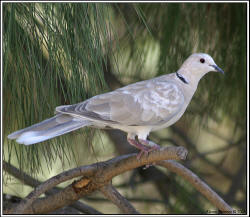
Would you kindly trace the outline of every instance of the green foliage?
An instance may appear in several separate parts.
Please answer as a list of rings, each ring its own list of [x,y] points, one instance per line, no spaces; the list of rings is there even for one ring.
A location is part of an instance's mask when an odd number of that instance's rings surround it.
[[[106,82],[112,87],[115,82],[122,85],[176,71],[187,57],[193,52],[204,52],[210,54],[218,65],[225,71],[225,76],[210,72],[200,83],[196,93],[184,117],[189,117],[188,130],[196,131],[197,127],[191,126],[197,124],[196,120],[206,124],[209,117],[217,123],[227,119],[231,122],[229,128],[235,128],[232,138],[232,144],[240,138],[239,147],[245,147],[246,119],[246,13],[246,4],[242,3],[152,3],[137,4],[119,3],[113,4],[93,3],[3,3],[3,121],[4,135],[3,156],[5,160],[18,165],[22,169],[33,175],[41,172],[44,164],[51,170],[55,162],[59,158],[62,164],[74,161],[87,149],[87,145],[92,143],[95,133],[86,128],[39,144],[28,147],[16,143],[7,139],[8,134],[19,129],[29,126],[52,116],[56,106],[81,102],[90,97],[108,90]],[[169,211],[176,213],[182,213],[186,211],[190,213],[200,213],[203,205],[196,203],[200,199],[189,186],[177,181],[171,188]],[[195,159],[199,153],[192,145],[190,156]],[[157,142],[162,141],[158,134],[153,134]],[[206,159],[212,166],[220,168]],[[106,148],[106,144],[99,146]]]
[[[147,26],[142,28],[143,22],[135,16],[131,16],[126,21],[126,25],[133,29],[133,38],[139,41],[143,41],[144,48],[148,48],[147,52],[152,52],[152,46],[146,46],[150,43],[159,46],[158,59],[156,64],[157,75],[174,72],[191,53],[198,52],[202,52],[210,54],[218,65],[226,72],[224,77],[215,73],[211,73],[202,79],[197,92],[189,110],[190,112],[195,111],[194,115],[200,114],[202,120],[205,115],[216,116],[217,121],[222,119],[225,115],[231,117],[233,122],[243,123],[243,128],[246,120],[246,4],[231,4],[227,3],[223,4],[202,3],[174,3],[168,4],[162,3],[160,4],[136,4],[144,14]],[[142,61],[141,58],[145,61],[146,55],[138,57],[137,53],[133,52],[136,48],[131,48],[131,57],[129,60],[135,62]],[[130,14],[134,5],[124,4],[120,4],[121,11],[125,14]],[[136,74],[137,78],[141,79],[143,76],[137,75],[144,72],[143,64],[140,69],[135,71],[132,75]],[[153,36],[153,40],[150,34],[145,35],[149,28]],[[222,111],[222,115],[218,116],[218,111]],[[137,42],[139,49],[141,45]],[[128,35],[128,32],[123,33]]]
[[[44,159],[50,169],[58,157],[63,161],[74,161],[74,143],[80,142],[74,138],[82,134],[81,140],[83,144],[91,143],[93,136],[83,130],[79,131],[45,142],[41,145],[26,147],[6,139],[7,134],[43,120],[52,116],[56,106],[77,103],[97,94],[108,90],[104,77],[104,71],[115,76],[121,83],[125,84],[167,73],[174,72],[191,53],[198,52],[204,52],[210,54],[216,62],[225,72],[225,76],[214,73],[210,73],[201,81],[196,94],[186,113],[204,122],[210,117],[218,122],[224,119],[230,119],[235,128],[241,129],[241,136],[245,133],[246,110],[246,4],[241,3],[235,4],[223,3],[219,4],[209,3],[180,3],[134,4],[68,3],[3,3],[3,114],[4,137],[4,158],[9,161],[18,160],[19,166],[33,173],[39,172]],[[106,77],[106,81],[111,83],[111,77]]]
[[[110,36],[110,29],[106,16],[104,17],[107,6],[102,4],[81,4],[19,3],[17,4],[5,3],[3,9],[4,34],[3,47],[3,59],[4,63],[3,72],[3,106],[4,113],[3,120],[5,132],[5,138],[9,133],[36,123],[52,116],[55,107],[64,104],[74,104],[99,93],[106,89],[106,86],[103,75],[103,67],[105,67],[105,60],[104,51],[108,51]],[[41,162],[40,158],[41,154],[46,160],[48,165],[52,165],[52,163],[58,155],[65,159],[70,157],[72,142],[66,139],[71,136],[64,136],[63,139],[56,139],[51,142],[46,142],[46,146],[39,146],[25,147],[5,139],[4,154],[5,159],[11,160],[9,155],[13,153],[14,149],[20,167],[28,169],[34,173],[41,166]]]

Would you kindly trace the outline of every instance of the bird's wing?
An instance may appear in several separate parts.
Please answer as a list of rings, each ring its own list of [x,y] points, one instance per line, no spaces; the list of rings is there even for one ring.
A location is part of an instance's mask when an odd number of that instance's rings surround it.
[[[95,96],[81,103],[73,105],[57,107],[56,112],[71,114],[74,116],[82,117],[82,118],[86,117],[93,120],[103,121],[107,123],[116,123],[124,125],[144,126],[147,125],[156,125],[162,122],[166,122],[176,115],[182,108],[184,101],[184,97],[177,85],[172,82],[164,81],[157,79],[153,79],[147,81],[139,82],[116,90],[111,92]]]

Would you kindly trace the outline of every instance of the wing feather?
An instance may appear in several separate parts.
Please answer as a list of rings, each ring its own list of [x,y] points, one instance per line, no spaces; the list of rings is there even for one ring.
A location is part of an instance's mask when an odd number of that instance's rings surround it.
[[[171,82],[153,79],[146,82],[145,81],[136,83],[116,90],[115,91],[95,96],[81,103],[69,106],[63,106],[57,107],[56,111],[89,118],[94,120],[103,121],[107,123],[117,123],[125,125],[156,125],[162,122],[167,122],[180,111],[184,102],[184,97],[177,85]]]

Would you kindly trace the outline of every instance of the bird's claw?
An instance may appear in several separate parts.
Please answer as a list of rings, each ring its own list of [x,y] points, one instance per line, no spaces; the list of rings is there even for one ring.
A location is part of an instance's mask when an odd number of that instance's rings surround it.
[[[144,154],[148,156],[149,151],[147,150],[142,150],[137,154],[137,158],[136,156],[137,160],[140,160],[141,156]]]
[[[142,156],[144,154],[148,156],[149,152],[151,152],[152,151],[160,148],[160,146],[155,143],[151,141],[145,140],[140,140],[139,138],[139,142],[134,139],[128,139],[128,142],[132,145],[139,149],[140,151],[137,155],[137,160],[141,160],[140,159]],[[142,169],[146,169],[153,165],[151,164],[149,165],[144,165],[146,166]]]

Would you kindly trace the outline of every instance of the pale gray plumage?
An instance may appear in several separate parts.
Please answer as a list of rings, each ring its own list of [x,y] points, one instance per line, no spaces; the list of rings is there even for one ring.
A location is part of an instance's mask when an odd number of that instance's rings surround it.
[[[59,114],[51,118],[45,120],[39,123],[26,128],[15,132],[9,135],[8,136],[9,139],[16,139],[17,142],[22,144],[29,145],[44,141],[61,135],[72,131],[83,127],[89,125],[89,121],[85,120],[79,120],[69,115]]]
[[[72,131],[82,127],[89,126],[101,128],[109,127],[122,130],[128,133],[128,139],[134,139],[138,135],[138,139],[144,141],[150,132],[167,127],[175,123],[183,114],[196,90],[199,81],[208,71],[216,71],[223,72],[215,63],[212,58],[206,54],[198,53],[190,56],[183,64],[177,72],[165,75],[148,80],[135,83],[118,89],[114,91],[95,96],[83,102],[77,104],[71,105],[60,106],[56,108],[56,116],[24,129],[13,133],[8,136],[9,139],[16,139],[17,142],[28,145],[40,142]]]

